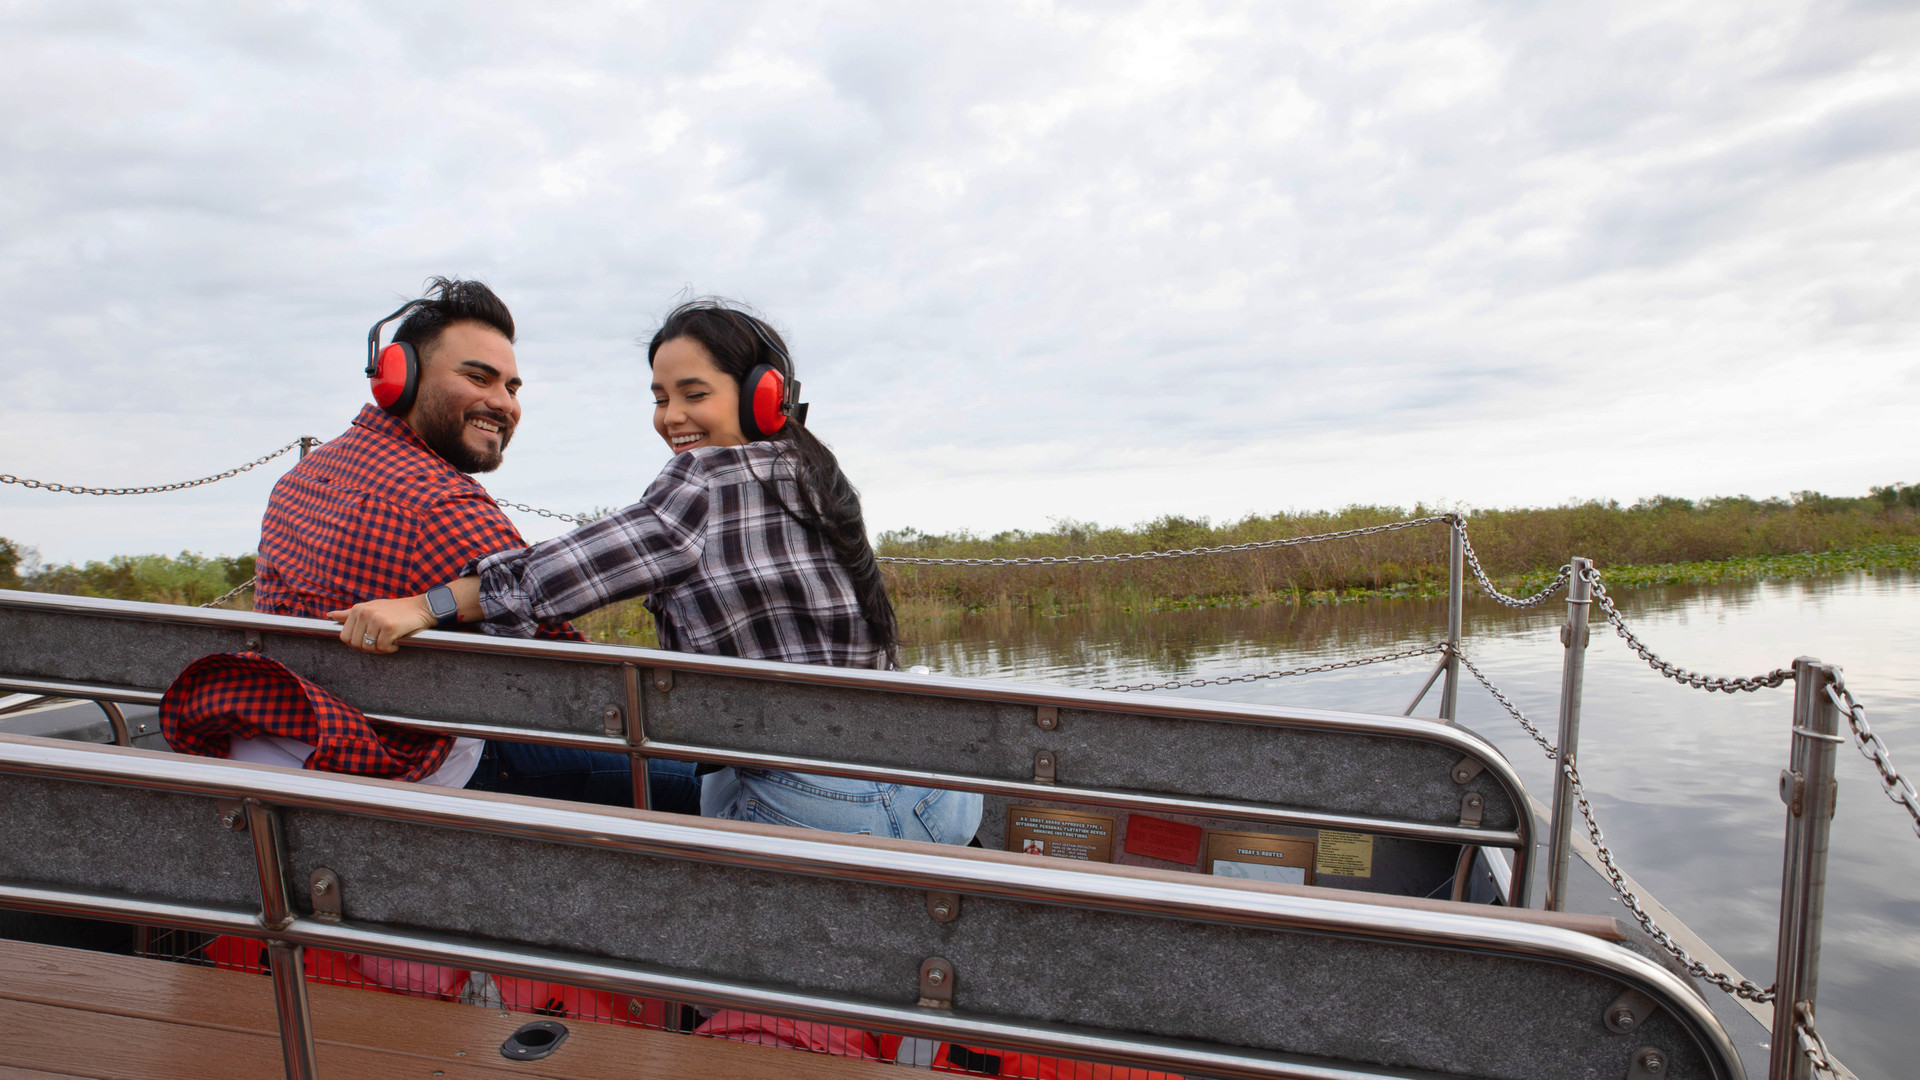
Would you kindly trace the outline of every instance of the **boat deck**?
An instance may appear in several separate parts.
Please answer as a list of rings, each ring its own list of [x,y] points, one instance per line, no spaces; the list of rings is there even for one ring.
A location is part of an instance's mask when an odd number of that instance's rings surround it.
[[[83,1077],[92,1080],[281,1080],[285,1077],[271,980],[256,975],[9,940],[0,947],[0,1063],[0,1080]],[[317,1067],[332,1078],[481,1080],[506,1076],[563,1080],[641,1076],[726,1080],[899,1077],[896,1066],[627,1027],[575,1022],[552,1056],[532,1063],[503,1059],[499,1047],[529,1016],[314,983],[309,990]]]

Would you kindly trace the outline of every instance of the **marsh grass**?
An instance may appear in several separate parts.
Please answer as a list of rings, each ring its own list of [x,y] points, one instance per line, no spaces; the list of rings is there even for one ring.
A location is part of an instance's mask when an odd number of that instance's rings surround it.
[[[1468,532],[1488,574],[1506,591],[1538,588],[1573,554],[1594,558],[1612,588],[1804,577],[1857,571],[1920,570],[1920,485],[1877,487],[1868,498],[1847,498],[1802,491],[1789,499],[1720,498],[1698,501],[1664,497],[1634,503],[1592,502],[1550,508],[1477,511],[1468,516]],[[1200,557],[1040,567],[882,566],[906,641],[913,642],[942,620],[963,615],[1029,617],[1285,604],[1314,606],[1377,598],[1429,599],[1446,595],[1447,529],[1434,525],[1298,547]],[[881,556],[997,558],[1106,554],[1242,544],[1384,524],[1438,513],[1434,507],[1351,506],[1340,511],[1252,516],[1227,524],[1170,516],[1123,529],[1065,520],[1047,531],[929,534],[907,529],[881,534],[875,547]],[[0,537],[0,587],[182,604],[203,604],[253,576],[254,557],[124,556],[83,565],[42,566],[33,551]],[[636,599],[615,604],[574,621],[595,641],[656,647],[652,618]]]
[[[1573,554],[1593,558],[1617,584],[1646,584],[1819,574],[1880,567],[1911,568],[1915,556],[1905,542],[1920,538],[1920,491],[1900,484],[1859,500],[1801,493],[1789,500],[1655,498],[1628,506],[1594,502],[1552,508],[1481,511],[1468,516],[1468,533],[1490,577],[1516,587],[1545,580]],[[1053,615],[1089,610],[1156,610],[1275,603],[1315,604],[1374,597],[1426,598],[1446,593],[1446,528],[1436,525],[1306,546],[1201,557],[1107,563],[993,568],[885,565],[888,586],[903,621],[951,613],[1018,612]],[[993,558],[1105,554],[1240,544],[1344,530],[1434,514],[1433,507],[1356,506],[1335,512],[1254,516],[1218,527],[1203,519],[1167,517],[1128,529],[1065,521],[1049,531],[934,535],[905,530],[882,534],[877,549],[882,556]],[[1717,571],[1701,567],[1734,561]]]

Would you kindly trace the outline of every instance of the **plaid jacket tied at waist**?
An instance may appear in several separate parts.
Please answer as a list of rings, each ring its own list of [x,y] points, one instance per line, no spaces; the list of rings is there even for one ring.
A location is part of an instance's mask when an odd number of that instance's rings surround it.
[[[369,719],[364,714],[277,662],[254,652],[211,654],[189,664],[167,689],[159,709],[163,736],[175,752],[222,758],[229,756],[232,737],[281,736],[317,747],[305,764],[307,769],[410,781],[420,781],[444,763],[452,740]]]

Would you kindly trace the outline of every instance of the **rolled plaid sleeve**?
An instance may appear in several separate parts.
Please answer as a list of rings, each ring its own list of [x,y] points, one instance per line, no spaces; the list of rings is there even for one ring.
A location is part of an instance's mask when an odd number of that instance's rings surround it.
[[[464,573],[478,576],[485,633],[529,638],[543,625],[561,622],[620,600],[667,588],[689,577],[699,565],[706,545],[710,505],[706,471],[697,454],[677,454],[637,502],[615,514],[543,543],[491,555],[472,562]]]

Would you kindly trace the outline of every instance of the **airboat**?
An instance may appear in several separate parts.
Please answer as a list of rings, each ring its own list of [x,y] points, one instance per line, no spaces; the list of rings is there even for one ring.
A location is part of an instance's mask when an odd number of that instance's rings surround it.
[[[379,660],[340,647],[331,622],[0,590],[0,1072],[12,1076],[533,1076],[898,1077],[902,1068],[1027,1077],[1183,1076],[1319,1080],[1493,1079],[1730,1080],[1844,1072],[1813,1035],[1822,881],[1841,713],[1829,666],[1797,662],[1793,754],[1781,786],[1788,820],[1779,968],[1766,991],[1740,976],[1575,828],[1582,797],[1572,764],[1593,572],[1570,561],[1558,785],[1538,799],[1491,742],[1455,721],[1468,547],[1463,521],[1449,516],[1451,599],[1433,670],[1403,715],[1255,705],[904,672],[852,671],[616,646],[425,632]],[[630,809],[528,799],[170,754],[155,709],[174,676],[199,656],[263,653],[377,719],[434,733],[622,752],[640,772],[650,758],[830,774],[981,792],[988,805],[976,847],[962,848],[691,818]],[[367,956],[567,989],[526,1008],[497,995],[407,996],[314,978],[311,954]],[[809,1053],[703,1033],[719,1013],[881,1036],[882,1053]],[[213,940],[253,942],[253,965],[209,963]]]

